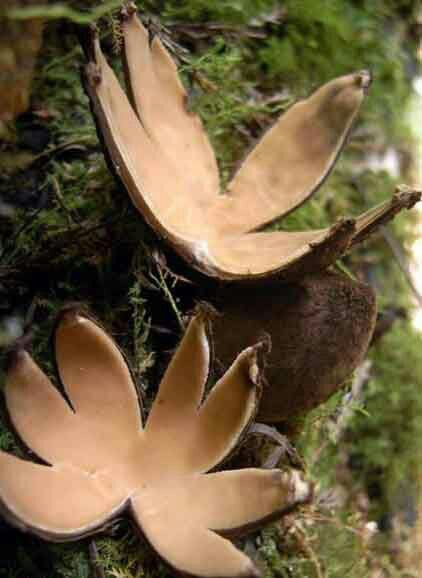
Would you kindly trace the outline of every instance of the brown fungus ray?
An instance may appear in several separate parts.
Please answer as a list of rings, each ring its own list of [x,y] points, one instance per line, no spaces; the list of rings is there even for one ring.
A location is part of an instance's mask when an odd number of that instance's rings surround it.
[[[203,392],[210,368],[209,311],[201,310],[193,317],[164,377],[144,428],[135,387],[123,356],[111,337],[91,318],[74,308],[67,308],[58,318],[54,337],[56,365],[68,402],[25,350],[17,350],[8,369],[5,390],[6,405],[11,421],[24,443],[47,463],[33,463],[0,450],[0,513],[13,525],[52,541],[71,541],[99,531],[118,515],[125,512],[130,515],[159,556],[176,570],[189,575],[213,578],[254,577],[260,574],[250,559],[227,539],[238,536],[282,515],[311,498],[311,486],[297,469],[269,470],[249,468],[208,473],[231,453],[255,416],[260,395],[262,345],[246,348],[206,397]]]
[[[100,133],[115,172],[123,182],[134,204],[152,228],[195,268],[211,277],[227,281],[277,278],[287,282],[299,277],[305,272],[316,272],[327,267],[351,247],[362,240],[404,208],[409,208],[420,199],[420,193],[407,191],[354,219],[348,218],[327,229],[290,232],[261,232],[262,227],[294,210],[314,194],[331,171],[346,141],[371,81],[368,71],[360,71],[334,79],[318,89],[307,99],[295,104],[287,110],[244,159],[224,194],[220,194],[219,176],[214,154],[198,116],[187,109],[187,95],[177,73],[177,67],[158,36],[151,38],[137,15],[134,3],[127,3],[122,10],[123,60],[128,96],[124,91],[103,53],[95,31],[85,45],[89,59],[85,71],[85,84]]]

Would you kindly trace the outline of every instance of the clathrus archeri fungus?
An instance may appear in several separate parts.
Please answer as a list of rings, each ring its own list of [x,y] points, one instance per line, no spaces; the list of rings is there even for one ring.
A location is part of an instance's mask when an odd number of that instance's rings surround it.
[[[310,498],[310,486],[297,470],[277,470],[247,469],[206,473],[224,460],[235,448],[254,416],[260,392],[260,362],[262,344],[245,349],[203,400],[209,369],[209,347],[206,312],[200,311],[193,318],[163,378],[146,424],[142,427],[141,408],[129,370],[117,346],[98,324],[76,309],[68,307],[58,319],[55,335],[55,359],[66,398],[54,386],[25,350],[17,350],[12,357],[5,388],[6,405],[12,423],[23,441],[44,463],[33,463],[0,451],[0,510],[12,524],[53,541],[74,540],[100,530],[115,516],[128,512],[149,543],[166,562],[179,571],[194,576],[219,577],[258,576],[259,572],[249,558],[235,547],[228,539],[278,517]]]
[[[186,93],[178,76],[176,66],[157,35],[151,38],[137,16],[135,6],[129,2],[122,10],[123,58],[127,90],[126,94],[102,52],[97,35],[93,32],[86,48],[89,60],[85,72],[86,86],[101,135],[115,171],[124,183],[134,204],[149,224],[192,266],[204,273],[219,280],[292,279],[327,267],[350,247],[365,238],[377,227],[393,217],[401,209],[411,207],[421,196],[413,191],[399,191],[389,200],[356,218],[342,219],[329,229],[294,232],[260,232],[264,226],[298,208],[317,190],[331,170],[346,140],[370,83],[370,73],[363,71],[337,78],[318,89],[307,99],[292,106],[263,137],[245,159],[229,183],[225,194],[220,194],[219,175],[214,154],[198,116],[188,110]]]

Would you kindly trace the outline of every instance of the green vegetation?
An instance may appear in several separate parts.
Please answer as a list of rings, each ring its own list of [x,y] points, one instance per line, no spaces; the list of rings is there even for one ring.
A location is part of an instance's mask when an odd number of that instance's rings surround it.
[[[83,55],[70,24],[97,21],[110,58],[120,43],[114,1],[52,3],[37,11],[49,21],[33,87],[32,112],[0,130],[0,200],[12,208],[8,215],[0,217],[0,313],[12,311],[25,316],[31,308],[34,354],[51,373],[48,322],[66,301],[83,301],[109,326],[132,362],[139,385],[150,396],[166,361],[164,352],[172,348],[178,335],[180,318],[193,304],[193,296],[150,255],[157,243],[107,169],[80,80]],[[390,195],[398,181],[385,172],[373,174],[366,164],[367,156],[393,146],[405,160],[411,156],[411,138],[403,113],[410,91],[407,71],[412,69],[417,39],[416,0],[288,0],[281,2],[274,0],[153,0],[136,3],[171,42],[190,95],[189,105],[202,116],[215,148],[224,184],[243,154],[283,109],[329,78],[361,68],[371,68],[375,81],[352,139],[333,174],[315,198],[276,227],[290,228],[326,225],[342,214],[354,214]],[[320,504],[249,539],[269,578],[369,578],[375,567],[382,567],[389,576],[412,578],[412,570],[399,568],[387,545],[392,532],[387,522],[384,532],[370,540],[364,526],[368,520],[381,522],[396,513],[401,492],[415,493],[421,452],[422,378],[422,339],[406,321],[399,321],[371,351],[372,373],[362,402],[354,407],[350,425],[340,442],[326,436],[341,404],[343,391],[310,416],[298,443],[311,473],[322,489],[334,489],[347,494],[337,510]],[[54,546],[12,531],[7,536],[6,560],[0,563],[0,578],[86,578],[90,572],[88,542]],[[412,306],[408,286],[382,237],[378,237],[343,261],[342,267],[376,285],[381,310]],[[163,577],[170,574],[152,558],[125,521],[119,521],[97,542],[98,560],[107,578]],[[400,216],[389,229],[401,243],[411,241],[414,214]],[[39,152],[22,142],[27,129],[48,131],[49,144]],[[0,413],[0,449],[19,451],[3,417]],[[358,505],[370,488],[371,500],[366,510]],[[12,18],[27,18],[31,14],[17,10]]]
[[[376,368],[376,373],[370,381],[365,403],[368,416],[357,415],[350,433],[350,453],[356,455],[361,463],[359,470],[361,481],[366,482],[374,475],[383,486],[382,501],[378,505],[378,513],[398,506],[398,496],[401,491],[407,491],[416,484],[419,471],[421,456],[422,423],[420,417],[422,413],[422,396],[420,390],[422,371],[422,359],[420,354],[422,345],[422,335],[407,322],[397,322],[394,327],[372,351],[371,357]]]

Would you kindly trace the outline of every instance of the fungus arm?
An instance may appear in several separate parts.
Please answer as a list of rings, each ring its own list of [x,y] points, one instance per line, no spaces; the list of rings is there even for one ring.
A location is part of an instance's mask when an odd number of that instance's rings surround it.
[[[135,519],[148,541],[161,557],[171,566],[180,573],[197,577],[218,578],[257,578],[260,574],[247,556],[235,548],[231,542],[206,528],[193,522],[190,518],[189,508],[185,509],[177,503],[177,496],[167,492],[162,495],[142,492],[132,499],[133,514]]]
[[[61,465],[51,467],[25,461],[4,452],[0,452],[0,509],[11,523],[20,528],[30,530],[41,536],[54,541],[67,541],[95,531],[124,505],[127,495],[99,476],[93,476],[82,470]]]
[[[247,157],[229,184],[227,194],[216,201],[215,208],[221,232],[229,234],[244,233],[260,228],[277,218],[286,215],[305,201],[318,189],[331,170],[345,142],[353,121],[360,107],[370,82],[370,75],[366,70],[335,79],[321,87],[306,100],[293,105],[275,124],[266,134]]]

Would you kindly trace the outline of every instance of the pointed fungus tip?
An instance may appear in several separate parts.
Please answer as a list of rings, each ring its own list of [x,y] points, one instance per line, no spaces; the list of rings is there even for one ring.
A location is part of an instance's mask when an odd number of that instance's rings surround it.
[[[405,185],[398,185],[394,193],[393,198],[393,202],[397,203],[398,206],[403,207],[407,209],[411,209],[417,202],[421,201],[422,197],[422,189],[413,189]]]
[[[89,25],[89,30],[88,34],[89,40],[89,55],[88,64],[91,62],[98,65],[99,61],[99,57],[102,53],[100,41],[99,31],[97,25],[94,23]]]
[[[260,337],[260,341],[255,344],[254,348],[257,356],[264,356],[270,353],[272,348],[272,344],[271,337],[269,333],[263,332]]]
[[[5,370],[8,372],[12,371],[19,363],[23,358],[27,352],[27,349],[30,345],[32,341],[32,334],[28,332],[17,339],[8,349],[6,353]]]
[[[85,26],[79,26],[77,29],[77,34],[82,48],[85,54],[87,63],[85,67],[85,72],[88,77],[87,70],[91,62],[96,63],[96,41],[98,44],[98,29],[95,23],[91,23]]]
[[[266,357],[271,350],[271,340],[269,334],[263,336],[259,342],[253,346],[249,348],[247,359],[249,379],[255,387],[260,384],[262,374],[264,370]]]
[[[120,12],[120,16],[123,23],[129,20],[137,12],[137,8],[135,3],[131,1],[127,2],[124,2]]]
[[[194,310],[194,316],[200,321],[206,323],[212,323],[212,321],[221,315],[212,305],[206,302],[202,301],[197,304]]]
[[[365,93],[368,92],[373,80],[372,75],[370,71],[366,69],[363,69],[357,73],[357,81],[358,85],[362,88]]]
[[[63,307],[59,312],[56,319],[56,326],[64,324],[69,325],[73,325],[84,322],[89,318],[88,312],[83,304],[77,303],[69,303]]]
[[[302,473],[298,470],[293,470],[292,475],[291,481],[293,492],[293,498],[296,503],[302,503],[300,504],[308,503],[312,500],[313,496],[313,484],[309,482],[304,479]]]

